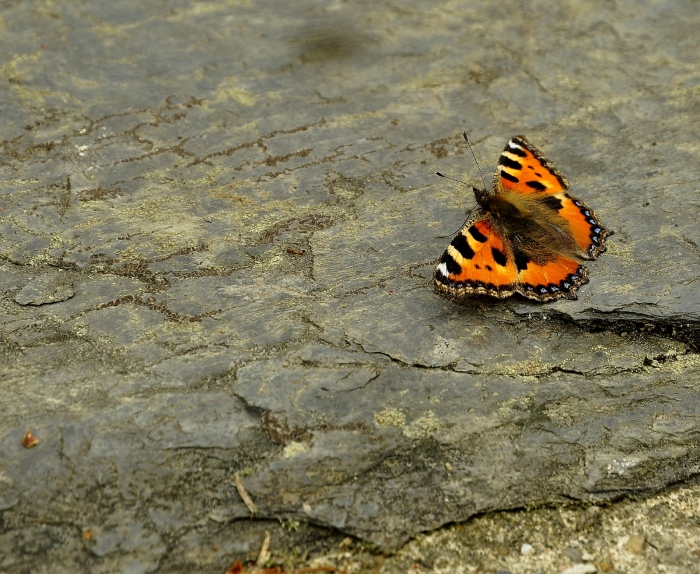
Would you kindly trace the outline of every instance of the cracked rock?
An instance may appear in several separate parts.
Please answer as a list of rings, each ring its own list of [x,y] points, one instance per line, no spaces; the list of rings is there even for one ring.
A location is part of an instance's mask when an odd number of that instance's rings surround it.
[[[59,302],[67,300],[75,295],[72,278],[66,274],[60,273],[47,273],[39,276],[32,280],[23,287],[15,297],[14,301],[21,305],[41,305]]]
[[[337,2],[328,10],[309,0],[280,11],[278,2],[151,2],[95,0],[87,3],[0,2],[2,68],[0,130],[0,471],[0,570],[37,571],[48,563],[58,572],[222,572],[236,560],[254,560],[269,529],[274,560],[336,543],[350,535],[388,552],[424,532],[486,512],[545,504],[595,504],[664,488],[699,474],[700,293],[697,206],[697,35],[700,13],[693,2],[662,0],[641,11],[634,3],[567,3],[520,18],[486,0],[441,5]],[[509,137],[522,132],[549,157],[606,227],[615,231],[576,300],[543,305],[515,297],[504,300],[474,297],[457,304],[435,295],[430,281],[437,260],[472,206],[479,173],[461,135],[466,128],[487,179]],[[232,478],[240,475],[260,511],[252,521]],[[42,440],[33,450],[20,445],[28,427]],[[455,175],[466,187],[434,177],[435,170]],[[601,518],[584,512],[584,525]]]

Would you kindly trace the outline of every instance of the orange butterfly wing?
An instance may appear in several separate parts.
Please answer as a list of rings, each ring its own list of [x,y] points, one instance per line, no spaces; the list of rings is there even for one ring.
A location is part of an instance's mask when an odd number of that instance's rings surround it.
[[[504,237],[490,214],[479,209],[461,229],[443,254],[434,274],[434,283],[437,290],[448,297],[459,298],[474,294],[488,295],[504,299],[516,292],[526,297],[542,301],[548,301],[563,297],[576,299],[575,291],[580,285],[588,282],[587,269],[574,260],[552,254],[553,260],[543,264],[525,260],[527,255],[513,250],[508,239]]]
[[[504,299],[516,292],[526,297],[541,301],[547,301],[563,298],[576,299],[576,288],[588,282],[588,270],[575,259],[559,254],[544,245],[528,246],[527,238],[508,236],[508,227],[499,223],[498,215],[483,208],[475,211],[455,237],[442,256],[434,273],[434,283],[437,291],[449,297],[458,298],[472,294],[484,294]],[[581,257],[593,259],[605,250],[604,240],[611,232],[603,228],[592,211],[582,202],[568,193],[568,182],[544,156],[522,136],[514,136],[506,145],[500,157],[494,180],[494,193],[525,194],[565,220],[565,232],[578,245]]]
[[[551,197],[547,204],[566,220],[571,236],[589,259],[594,259],[605,250],[604,243],[606,237],[612,234],[601,225],[594,213],[586,204],[568,192],[569,182],[538,149],[529,142],[525,136],[515,136],[509,140],[500,156],[494,179],[494,189],[497,194],[500,189],[522,194]]]
[[[441,258],[434,275],[436,288],[449,296],[458,297],[470,294],[485,294],[501,298],[511,296],[517,289],[516,283],[517,271],[513,257],[509,257],[509,252],[504,239],[496,229],[491,214],[482,210],[476,210],[452,241]]]

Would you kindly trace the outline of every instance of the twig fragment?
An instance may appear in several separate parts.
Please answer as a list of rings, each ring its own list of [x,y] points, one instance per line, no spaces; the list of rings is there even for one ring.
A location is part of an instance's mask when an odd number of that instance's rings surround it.
[[[248,509],[251,513],[251,518],[257,514],[258,510],[252,499],[251,499],[244,486],[240,477],[239,473],[235,473],[234,477],[237,490],[241,498]]]
[[[267,561],[269,557],[269,550],[271,537],[269,531],[265,531],[265,537],[260,550],[256,563],[256,567],[262,567]]]

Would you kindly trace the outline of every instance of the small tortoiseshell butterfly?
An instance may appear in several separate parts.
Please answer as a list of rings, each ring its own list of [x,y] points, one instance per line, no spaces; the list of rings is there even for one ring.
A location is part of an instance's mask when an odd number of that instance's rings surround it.
[[[613,233],[602,226],[592,210],[568,192],[568,180],[523,136],[515,136],[509,140],[500,156],[493,182],[493,191],[473,188],[478,204],[440,259],[434,274],[434,284],[437,291],[450,298],[461,298],[468,295],[481,294],[502,298],[518,293],[528,298],[544,302],[561,298],[576,299],[578,286],[588,283],[588,270],[580,261],[595,259],[606,250],[605,239]]]

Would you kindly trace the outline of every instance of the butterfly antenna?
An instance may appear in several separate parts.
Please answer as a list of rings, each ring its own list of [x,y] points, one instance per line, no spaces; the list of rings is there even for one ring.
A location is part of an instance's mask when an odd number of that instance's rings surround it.
[[[483,177],[483,173],[468,138],[466,131],[463,132],[463,136],[473,156],[481,177],[484,191],[487,188]],[[482,191],[475,187],[460,180],[447,176],[440,172],[435,172],[437,176],[465,185],[470,188],[478,194]],[[443,236],[438,236],[438,238],[445,238],[453,236],[461,230],[470,218],[474,208],[472,208],[467,213],[467,217],[462,225],[457,231],[449,235]]]
[[[480,174],[480,176],[482,180],[483,189],[486,189],[486,186],[482,171],[478,161],[471,145],[468,139],[468,137],[466,132],[467,131],[463,132],[463,136],[472,154]]]
[[[440,172],[435,172],[435,174],[443,178],[471,187],[473,187],[466,183],[461,180],[456,179],[446,175]]]
[[[471,189],[475,191],[479,191],[478,189],[471,185],[461,180],[456,179],[446,175],[440,172],[435,172],[435,174],[441,177],[461,184],[471,188]]]
[[[437,236],[437,238],[442,239],[451,237],[457,234],[464,226],[471,216],[471,215],[474,210],[474,207],[467,212],[465,221],[464,222],[456,231],[448,235],[441,236]]]

